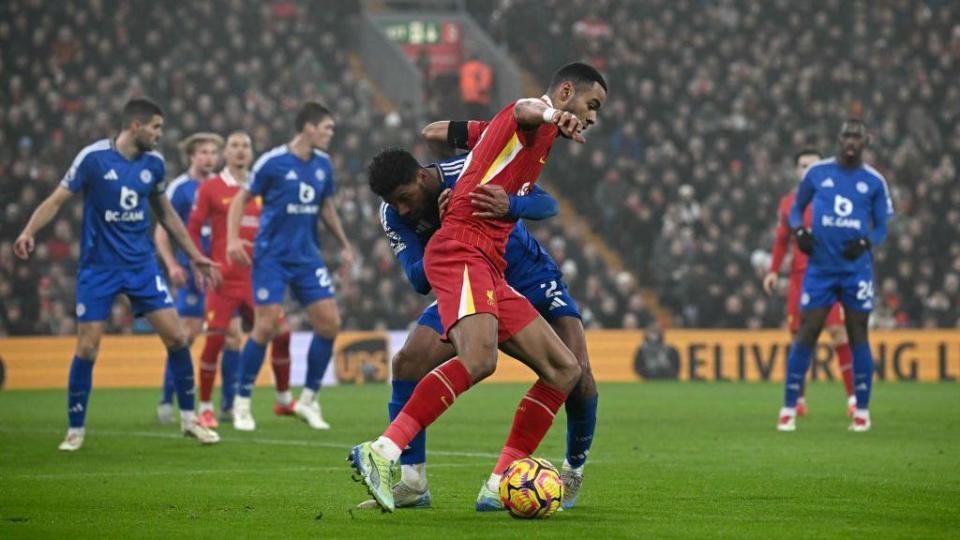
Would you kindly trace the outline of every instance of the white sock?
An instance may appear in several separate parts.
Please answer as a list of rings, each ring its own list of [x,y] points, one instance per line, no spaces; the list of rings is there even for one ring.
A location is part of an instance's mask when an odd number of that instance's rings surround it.
[[[492,473],[486,482],[487,488],[496,493],[499,493],[499,488],[502,475],[494,473]]]
[[[277,393],[277,400],[280,404],[285,406],[289,405],[292,401],[292,393],[288,390],[280,392],[279,390]]]
[[[852,395],[848,396],[848,406],[851,405],[855,406],[857,402],[856,397],[855,395]]]
[[[244,410],[249,411],[251,406],[251,398],[248,397],[236,396],[234,402],[234,410]]]
[[[196,420],[196,415],[195,411],[191,410],[180,410],[180,416],[182,425],[183,423],[188,425],[192,423]]]
[[[567,460],[565,457],[562,465],[562,469],[576,471],[580,471],[583,469],[584,465],[575,468],[571,466],[571,465]]]
[[[202,413],[206,411],[213,411],[213,406],[212,402],[206,401],[201,401],[200,404],[199,409],[200,413]]]
[[[68,436],[74,434],[78,435],[82,437],[85,435],[85,428],[83,427],[77,428],[70,427],[68,430],[67,434]]]
[[[388,438],[382,436],[372,443],[372,449],[380,456],[394,462],[398,460],[403,450],[397,446],[393,441]]]
[[[805,397],[801,396],[802,397],[798,397],[797,402],[799,404],[805,404]]]
[[[401,482],[410,488],[416,491],[422,492],[426,491],[427,485],[427,479],[425,469],[425,463],[416,463],[418,464],[404,465],[401,466]]]
[[[855,412],[855,417],[866,418],[864,419],[869,419],[870,415],[868,409],[865,409],[857,408]]]
[[[796,416],[796,407],[782,407],[780,411],[780,417],[788,415],[791,416]]]
[[[308,388],[304,387],[301,392],[299,400],[301,403],[308,404],[312,403],[315,399],[316,393],[312,390]]]

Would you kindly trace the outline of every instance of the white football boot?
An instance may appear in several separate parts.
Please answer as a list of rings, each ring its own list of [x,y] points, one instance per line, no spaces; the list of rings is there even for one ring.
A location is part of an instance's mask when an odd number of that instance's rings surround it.
[[[569,509],[573,508],[577,499],[583,479],[583,466],[572,468],[565,458],[560,473],[564,488],[562,500],[561,510]]]
[[[871,428],[871,422],[869,410],[857,409],[853,416],[853,420],[848,429],[854,432],[868,432]]]
[[[168,425],[174,422],[174,411],[172,403],[162,403],[162,402],[157,405],[156,415],[158,423],[162,425]]]
[[[782,407],[780,411],[779,418],[777,425],[777,430],[781,432],[792,432],[796,431],[796,409],[794,408]]]
[[[85,433],[84,428],[69,428],[64,441],[58,446],[58,450],[72,452],[78,450],[82,447],[84,441]]]
[[[300,398],[293,407],[294,414],[308,424],[311,428],[319,430],[325,430],[330,429],[330,426],[323,418],[320,404],[313,400],[306,401]]]
[[[181,430],[185,437],[195,438],[199,442],[205,445],[218,443],[220,439],[219,435],[213,429],[203,426],[195,416],[191,415],[189,417],[181,419]]]
[[[233,428],[240,431],[254,431],[256,428],[256,424],[250,409],[252,399],[238,396],[235,399],[233,410]]]

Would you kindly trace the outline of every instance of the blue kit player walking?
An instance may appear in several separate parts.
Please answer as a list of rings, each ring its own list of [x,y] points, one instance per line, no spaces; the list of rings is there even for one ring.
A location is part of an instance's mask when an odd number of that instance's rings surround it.
[[[190,165],[188,170],[167,185],[166,194],[182,222],[188,223],[200,184],[211,174],[218,163],[223,145],[222,137],[214,133],[194,133],[179,144]],[[168,275],[175,289],[176,308],[185,326],[190,344],[203,331],[205,298],[202,283],[198,283],[191,271],[186,253],[171,246],[168,235],[162,227],[157,227],[154,232],[154,238],[159,256],[166,266]],[[162,397],[157,409],[158,422],[164,424],[172,421],[172,400],[174,395],[173,372],[168,363],[165,370]],[[203,253],[208,256],[210,232],[208,226],[202,233]]]
[[[121,118],[121,131],[114,140],[105,139],[89,145],[78,154],[58,188],[37,207],[14,245],[16,256],[26,260],[34,247],[34,234],[52,220],[63,204],[75,193],[83,192],[84,205],[80,263],[78,268],[76,313],[78,320],[78,340],[69,375],[68,390],[69,430],[59,450],[76,451],[83,445],[85,418],[92,386],[92,370],[104,328],[116,295],[125,294],[131,301],[135,314],[145,316],[161,338],[168,352],[168,361],[174,373],[183,433],[206,444],[219,442],[217,433],[198,424],[194,410],[194,385],[193,366],[186,333],[173,306],[173,300],[155,258],[147,206],[148,202],[158,221],[187,254],[193,264],[207,279],[216,282],[220,276],[214,263],[200,253],[190,239],[186,229],[164,193],[165,164],[161,155],[154,151],[162,135],[163,117],[161,109],[149,100],[135,98],[125,105]]]
[[[581,381],[567,400],[567,453],[562,469],[565,491],[563,505],[569,509],[575,502],[583,476],[583,467],[592,442],[596,419],[597,391],[590,369],[578,307],[568,292],[557,264],[518,220],[506,247],[506,279],[510,286],[526,297],[561,337],[583,366]],[[440,226],[440,217],[448,195],[462,172],[465,156],[455,157],[422,167],[410,153],[400,149],[382,151],[373,159],[368,172],[371,189],[382,197],[381,222],[388,240],[413,288],[422,295],[432,290],[423,269],[423,258],[427,243]],[[388,409],[391,420],[401,411],[419,380],[432,370],[456,355],[452,345],[441,340],[443,329],[438,308],[435,302],[425,310],[392,363],[392,396]],[[507,194],[501,186],[485,186],[485,190],[474,197],[474,204],[478,212],[490,219],[509,218],[545,219],[557,214],[557,202],[537,186],[524,196]],[[401,480],[393,488],[397,507],[422,508],[432,505],[426,477],[426,433],[422,430],[401,454]],[[477,511],[503,510],[499,497],[485,482],[477,501]],[[360,504],[360,508],[378,508],[377,502],[371,500]],[[465,131],[465,123],[452,123]]]
[[[318,216],[341,245],[341,265],[348,270],[352,266],[353,252],[342,228],[335,206],[332,167],[326,151],[333,136],[334,122],[332,114],[326,107],[314,102],[307,102],[302,106],[295,119],[296,136],[288,143],[263,154],[253,166],[250,183],[235,196],[228,211],[227,254],[235,264],[250,265],[251,261],[239,233],[243,209],[252,197],[262,197],[260,225],[253,247],[252,280],[255,307],[254,326],[241,354],[238,395],[235,401],[233,425],[237,430],[252,431],[256,427],[250,408],[253,385],[263,361],[266,347],[276,333],[285,292],[288,286],[300,304],[305,307],[314,332],[307,354],[307,369],[305,385],[293,409],[294,414],[316,429],[329,429],[316,398],[333,349],[334,340],[339,330],[340,318],[334,295],[332,278],[320,254],[317,226]]]
[[[887,183],[880,173],[862,161],[862,152],[871,140],[865,125],[860,119],[849,119],[843,123],[839,137],[840,155],[813,164],[807,170],[798,189],[789,219],[798,247],[810,256],[800,301],[801,325],[789,354],[784,402],[777,427],[781,431],[794,431],[796,427],[796,402],[819,335],[832,305],[841,301],[845,312],[845,321],[853,356],[854,388],[857,406],[850,429],[857,432],[867,432],[871,426],[869,407],[874,365],[868,338],[868,320],[874,305],[874,280],[871,248],[880,245],[887,235],[887,221],[893,214],[893,207]],[[812,231],[803,227],[803,214],[808,204],[812,204]]]

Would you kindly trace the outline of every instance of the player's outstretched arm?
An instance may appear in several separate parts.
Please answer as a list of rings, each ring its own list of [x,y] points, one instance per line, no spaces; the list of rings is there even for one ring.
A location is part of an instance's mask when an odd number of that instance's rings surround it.
[[[14,252],[20,259],[27,260],[35,245],[34,235],[48,224],[56,215],[64,203],[72,196],[72,191],[59,185],[34,211],[14,245]]]
[[[214,286],[218,286],[221,279],[218,269],[218,265],[201,253],[197,246],[191,241],[188,231],[168,199],[164,193],[153,193],[150,197],[150,204],[158,222],[167,232],[190,259],[193,266]]]
[[[583,124],[576,115],[567,111],[555,109],[539,99],[531,98],[517,100],[514,109],[514,116],[517,122],[522,128],[533,129],[545,123],[556,124],[563,135],[581,144],[587,142],[582,134]]]
[[[326,197],[323,201],[320,213],[321,218],[329,231],[334,235],[341,247],[341,261],[343,268],[348,269],[352,268],[354,257],[352,247],[344,232],[341,222],[337,213],[334,201],[332,197]]]

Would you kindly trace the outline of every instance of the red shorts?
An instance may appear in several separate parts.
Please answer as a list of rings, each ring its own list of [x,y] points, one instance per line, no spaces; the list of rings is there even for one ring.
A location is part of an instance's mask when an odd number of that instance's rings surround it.
[[[215,289],[209,289],[206,294],[206,318],[207,328],[211,330],[223,330],[227,328],[231,320],[239,314],[248,324],[252,323],[254,306],[252,292],[252,287],[249,282],[245,284],[224,283]]]
[[[799,330],[801,321],[799,308],[803,285],[804,274],[800,273],[791,275],[788,289],[787,300],[787,318],[789,331],[794,334]],[[839,326],[844,326],[844,315],[841,302],[837,302],[832,307],[824,323],[824,327]]]
[[[526,298],[510,287],[501,273],[486,255],[478,248],[454,239],[443,238],[442,230],[428,243],[424,259],[425,272],[436,296],[442,324],[444,331],[442,338],[447,340],[447,331],[462,318],[478,313],[491,313],[498,319],[498,343],[504,342],[531,323],[539,315]]]

